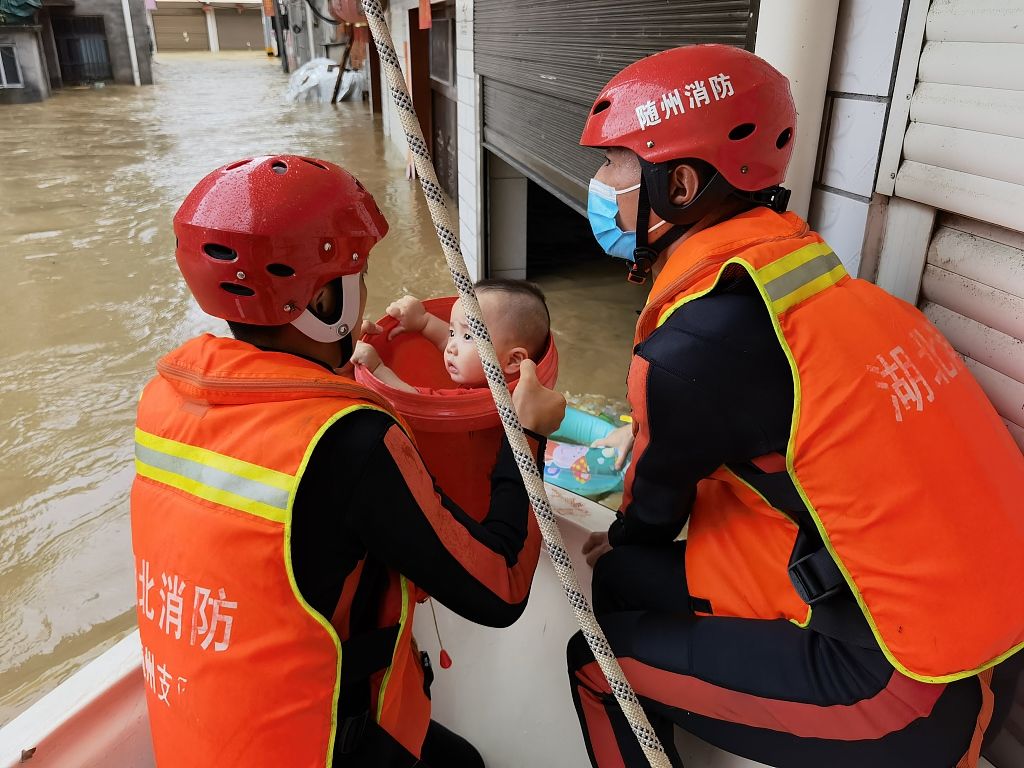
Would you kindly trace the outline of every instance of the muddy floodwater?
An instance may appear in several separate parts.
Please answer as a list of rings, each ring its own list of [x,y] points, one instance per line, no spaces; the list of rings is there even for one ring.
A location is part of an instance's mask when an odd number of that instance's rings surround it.
[[[405,156],[389,145],[365,104],[293,105],[280,101],[286,81],[277,62],[259,54],[158,56],[153,87],[60,91],[49,102],[0,108],[0,267],[0,304],[5,308],[0,379],[0,724],[133,628],[135,595],[126,498],[133,472],[133,421],[136,398],[159,356],[198,332],[224,332],[223,324],[204,315],[190,299],[174,265],[171,217],[184,195],[208,170],[234,159],[277,152],[318,156],[346,166],[373,192],[391,224],[391,233],[371,255],[369,316],[376,317],[390,299],[408,291],[420,296],[451,294],[449,278],[417,184],[405,180]],[[620,411],[638,292],[620,289],[622,268],[597,261],[589,270],[548,268],[538,278],[548,294],[562,363],[559,388],[592,408]]]

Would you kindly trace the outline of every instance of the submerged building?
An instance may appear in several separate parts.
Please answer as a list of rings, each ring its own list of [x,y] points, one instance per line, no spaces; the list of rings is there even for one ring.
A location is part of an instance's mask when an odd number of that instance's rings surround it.
[[[0,104],[38,101],[47,98],[54,89],[97,83],[152,84],[151,59],[151,44],[144,0],[0,0]]]

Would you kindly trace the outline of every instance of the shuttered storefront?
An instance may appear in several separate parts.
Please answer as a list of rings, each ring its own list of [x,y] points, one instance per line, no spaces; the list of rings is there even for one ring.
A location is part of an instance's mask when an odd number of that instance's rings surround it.
[[[715,42],[753,49],[758,0],[520,0],[474,0],[474,60],[476,72],[481,76],[484,146],[578,210],[585,210],[587,184],[600,162],[600,152],[577,146],[585,119],[600,88],[619,70],[643,56],[678,45]]]
[[[1024,285],[1024,22],[1024,0],[934,0],[929,9],[901,162],[895,179],[895,195],[940,209],[927,254],[920,295],[922,308],[957,348],[1024,450]]]
[[[201,51],[210,49],[208,29],[203,11],[199,9],[160,8],[152,12],[152,16],[156,39],[157,51]]]
[[[262,21],[260,10],[245,9],[240,12],[236,9],[223,9],[219,8],[215,10],[219,44],[221,50],[244,50],[263,51],[265,47]]]

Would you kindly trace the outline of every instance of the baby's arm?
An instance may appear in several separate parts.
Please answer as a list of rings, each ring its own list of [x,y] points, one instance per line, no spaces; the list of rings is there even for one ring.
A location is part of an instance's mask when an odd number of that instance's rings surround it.
[[[418,390],[406,383],[391,369],[383,364],[375,348],[366,342],[358,341],[350,361],[354,364],[362,365],[380,381],[393,388],[406,392],[416,393]]]
[[[407,295],[397,300],[387,307],[386,313],[397,320],[398,324],[389,335],[389,340],[404,332],[416,332],[420,333],[442,351],[448,343],[449,335],[449,324],[425,310],[423,303],[411,295]]]
[[[450,334],[449,330],[450,328],[449,323],[430,313],[426,313],[427,317],[427,321],[421,333],[425,337],[435,345],[439,350],[443,351],[449,342]]]

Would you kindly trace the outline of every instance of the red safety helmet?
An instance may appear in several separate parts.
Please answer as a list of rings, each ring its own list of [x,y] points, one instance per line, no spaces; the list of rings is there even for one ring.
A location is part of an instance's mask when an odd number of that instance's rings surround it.
[[[751,203],[785,211],[790,192],[781,187],[793,149],[796,113],[788,80],[766,61],[744,50],[726,45],[699,45],[670,49],[637,61],[612,78],[595,100],[581,138],[581,145],[595,147],[622,147],[632,151],[640,158],[641,178],[636,231],[637,242],[628,279],[642,284],[660,252],[731,196],[743,197]],[[679,160],[698,160],[714,168],[689,204],[675,205],[669,198],[669,177]],[[672,226],[653,243],[648,242],[648,223],[651,210]]]
[[[593,147],[625,147],[652,165],[678,159],[694,158],[710,164],[736,189],[753,192],[782,184],[791,155],[796,124],[796,112],[788,79],[766,61],[743,49],[724,45],[697,45],[670,49],[639,60],[615,75],[598,96],[585,125],[580,144]]]
[[[177,238],[176,259],[186,282],[202,309],[213,316],[240,323],[273,326],[291,323],[310,338],[327,343],[348,336],[358,318],[361,274],[371,248],[387,234],[388,224],[371,195],[357,179],[336,164],[294,155],[256,157],[235,162],[211,172],[190,192],[175,215],[173,226]],[[341,316],[332,322],[324,322],[308,311],[307,305],[324,285],[341,277],[343,301]]]

